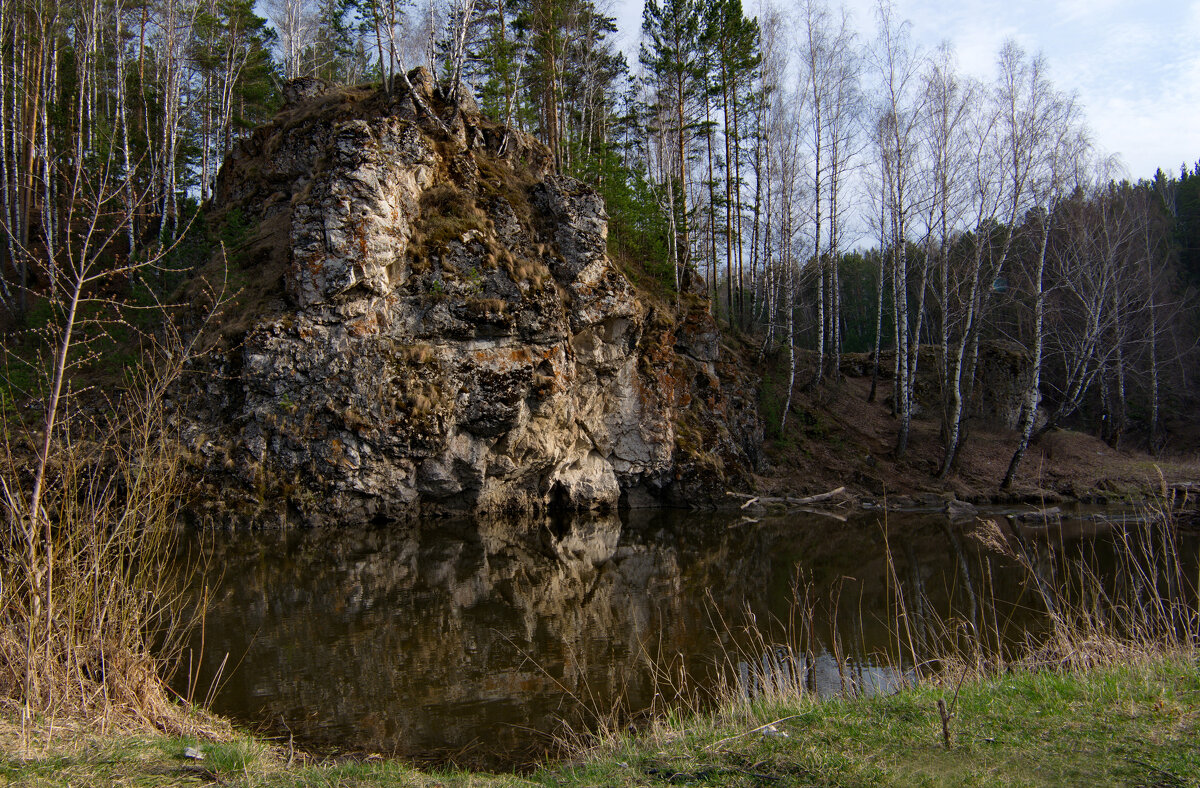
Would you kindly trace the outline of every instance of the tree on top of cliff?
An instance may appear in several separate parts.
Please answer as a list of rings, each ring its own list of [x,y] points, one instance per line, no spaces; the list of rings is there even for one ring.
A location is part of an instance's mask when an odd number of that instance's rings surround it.
[[[658,171],[658,180],[666,185],[667,210],[674,242],[673,255],[677,288],[682,274],[691,264],[691,238],[689,230],[694,217],[689,207],[690,165],[695,140],[704,122],[697,109],[702,104],[705,91],[705,72],[702,41],[703,21],[699,5],[693,0],[648,0],[644,8],[642,26],[643,41],[639,56],[649,91],[650,119],[648,130],[662,136],[651,160]]]

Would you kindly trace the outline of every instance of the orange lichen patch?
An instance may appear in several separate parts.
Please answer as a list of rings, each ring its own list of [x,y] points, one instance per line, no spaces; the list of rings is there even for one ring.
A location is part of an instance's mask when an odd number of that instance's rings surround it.
[[[365,260],[368,256],[368,231],[367,222],[364,217],[356,223],[354,230],[354,238],[358,245],[361,259]]]
[[[639,346],[638,368],[640,373],[638,382],[640,399],[643,405],[652,406],[658,403],[678,404],[678,393],[687,383],[682,377],[677,378],[677,357],[674,351],[675,335],[672,330],[651,323],[648,327]],[[649,386],[642,384],[643,380],[649,382]]]
[[[380,325],[375,313],[371,313],[363,317],[346,322],[346,330],[349,335],[357,338],[361,338],[378,334],[380,330]]]
[[[471,354],[478,367],[487,369],[494,372],[505,373],[517,368],[527,368],[533,366],[534,357],[527,347],[501,347],[488,350],[476,350]]]
[[[682,370],[677,370],[675,375],[668,377],[676,394],[673,398],[678,407],[686,409],[692,404],[693,398],[690,390],[687,385],[686,376]]]
[[[337,466],[345,462],[345,456],[344,445],[340,439],[335,437],[329,442],[330,452],[330,461]]]

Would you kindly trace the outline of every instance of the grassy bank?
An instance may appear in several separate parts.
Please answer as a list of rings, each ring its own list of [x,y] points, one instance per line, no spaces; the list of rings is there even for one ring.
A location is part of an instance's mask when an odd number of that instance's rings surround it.
[[[650,729],[599,743],[572,759],[523,776],[421,771],[389,760],[312,761],[282,746],[239,735],[219,744],[182,738],[81,734],[16,752],[14,732],[5,734],[0,779],[8,785],[247,786],[480,786],[539,785],[596,786],[691,785],[732,786],[797,785],[848,786],[889,785],[1200,785],[1200,666],[1193,652],[1080,671],[1024,670],[963,682],[960,686],[930,684],[884,697],[814,701],[805,697],[737,707],[713,714],[661,720]],[[949,747],[945,743],[938,700],[952,710]],[[183,757],[187,746],[203,749],[203,761]]]

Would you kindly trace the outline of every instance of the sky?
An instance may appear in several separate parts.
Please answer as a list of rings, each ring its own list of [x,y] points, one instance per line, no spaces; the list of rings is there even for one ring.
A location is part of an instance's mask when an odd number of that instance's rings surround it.
[[[1177,174],[1181,164],[1194,165],[1200,158],[1200,0],[894,0],[896,17],[910,20],[913,40],[927,52],[947,39],[953,44],[962,70],[985,80],[995,76],[996,55],[1005,39],[1014,38],[1029,54],[1043,53],[1051,80],[1059,90],[1077,92],[1098,150],[1118,156],[1129,178],[1150,178],[1158,168]],[[622,37],[619,43],[635,64],[643,0],[612,0]],[[875,34],[875,0],[844,0],[861,36],[870,40]],[[749,14],[760,0],[742,0]],[[774,0],[784,10],[795,0]],[[830,7],[837,8],[840,0],[829,0]]]

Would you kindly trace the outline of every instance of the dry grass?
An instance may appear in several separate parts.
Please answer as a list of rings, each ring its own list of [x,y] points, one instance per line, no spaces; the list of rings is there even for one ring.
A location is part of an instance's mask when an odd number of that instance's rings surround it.
[[[510,253],[501,256],[501,263],[512,280],[517,283],[526,282],[530,283],[535,292],[540,292],[551,278],[551,274],[547,265],[539,259],[533,259],[525,257],[517,257]]]
[[[395,360],[399,363],[406,363],[421,366],[427,365],[435,361],[437,357],[436,351],[430,345],[422,343],[416,344],[405,344],[393,343],[392,348]]]
[[[1060,536],[1030,536],[1018,527],[1002,528],[994,519],[983,522],[977,533],[984,545],[1018,563],[1042,602],[1046,627],[1041,638],[1028,640],[1018,655],[1017,663],[1025,667],[1075,670],[1122,664],[1149,656],[1194,651],[1200,642],[1200,612],[1197,595],[1200,579],[1187,573],[1175,511],[1164,484],[1161,496],[1144,505],[1139,516],[1114,529],[1110,542],[1116,569],[1102,575],[1088,555],[1076,560]]]
[[[170,696],[163,682],[188,621],[177,613],[178,577],[164,570],[176,538],[175,516],[183,494],[179,472],[183,454],[173,437],[162,402],[166,383],[178,372],[180,356],[160,357],[135,369],[122,397],[102,408],[85,408],[68,396],[50,451],[37,512],[31,511],[31,478],[39,453],[32,436],[9,427],[7,418],[0,453],[0,514],[6,526],[0,545],[5,558],[0,574],[0,701],[18,712],[24,732],[61,729],[62,725],[97,725],[102,729],[145,726],[181,735],[205,727]]]
[[[892,644],[873,659],[893,671],[888,687],[871,686],[842,651],[837,632],[832,632],[832,655],[841,676],[841,690],[819,698],[811,668],[818,643],[819,607],[838,608],[838,591],[818,600],[807,583],[795,582],[789,621],[758,622],[748,609],[737,623],[713,617],[713,633],[728,645],[714,690],[701,691],[690,680],[682,658],[647,655],[658,679],[659,703],[635,731],[623,719],[601,716],[597,735],[562,738],[572,760],[552,772],[565,785],[644,785],[650,783],[725,785],[801,784],[808,785],[1192,785],[1200,776],[1200,759],[1194,745],[1200,714],[1196,649],[1200,634],[1196,577],[1187,577],[1172,500],[1164,495],[1095,546],[1112,552],[1101,565],[1043,525],[1022,532],[991,521],[981,522],[973,535],[985,549],[973,571],[974,588],[969,608],[939,617],[904,563],[890,556]],[[987,566],[992,557],[1025,573],[1042,624],[1015,638],[1008,630],[1004,605],[995,599]]]
[[[760,740],[772,714],[828,716],[817,708],[907,690],[941,693],[948,737],[956,731],[959,692],[965,684],[977,688],[1016,675],[1077,677],[1083,685],[1106,671],[1144,668],[1148,673],[1165,662],[1193,665],[1200,640],[1200,577],[1189,575],[1174,507],[1188,503],[1169,498],[1165,484],[1161,495],[1109,534],[1090,541],[1068,541],[1050,523],[1023,525],[992,520],[979,521],[966,537],[977,540],[983,552],[968,552],[955,532],[950,545],[969,566],[962,572],[971,589],[953,612],[938,611],[919,581],[887,545],[891,644],[869,655],[854,647],[855,633],[838,631],[840,589],[819,598],[810,583],[794,580],[788,620],[759,621],[748,607],[736,621],[723,619],[715,602],[708,607],[713,635],[723,644],[723,656],[714,673],[699,683],[681,655],[645,655],[656,682],[655,704],[641,722],[634,746],[641,752],[677,748],[681,742],[733,729]],[[578,759],[591,760],[629,745],[628,716],[613,712],[591,715],[600,722],[594,734],[564,737],[560,745]],[[1019,601],[999,599],[992,584],[993,560],[1019,571],[1031,593]],[[827,673],[822,693],[818,691],[817,674],[830,663],[837,669],[831,692]]]
[[[423,191],[420,200],[420,215],[414,225],[411,243],[413,269],[423,273],[427,269],[430,256],[441,253],[450,242],[459,241],[473,231],[481,234],[488,229],[490,221],[484,212],[477,207],[473,196],[451,184],[441,184]]]

